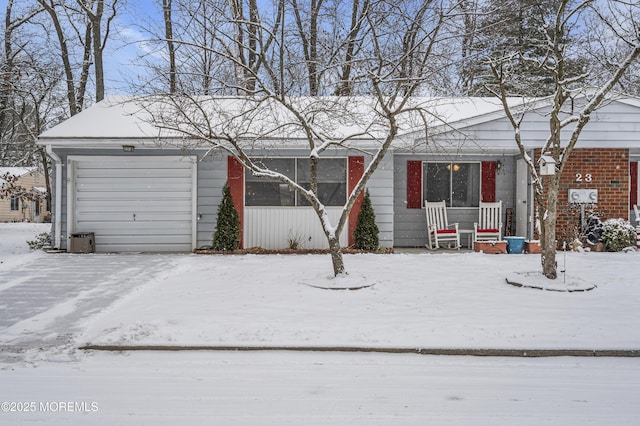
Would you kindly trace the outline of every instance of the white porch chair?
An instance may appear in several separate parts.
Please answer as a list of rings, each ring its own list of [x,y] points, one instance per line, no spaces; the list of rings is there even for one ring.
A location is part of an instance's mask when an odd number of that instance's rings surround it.
[[[497,202],[480,202],[479,207],[479,218],[478,222],[474,223],[474,241],[489,241],[494,240],[499,242],[502,238],[502,224],[501,220],[502,216],[502,201]]]
[[[438,249],[442,243],[447,243],[449,248],[460,249],[460,235],[458,227],[458,223],[448,224],[448,221],[445,201],[437,202],[429,202],[425,201],[425,208],[428,233],[428,243],[427,247],[432,250]],[[455,244],[451,248],[451,243]]]

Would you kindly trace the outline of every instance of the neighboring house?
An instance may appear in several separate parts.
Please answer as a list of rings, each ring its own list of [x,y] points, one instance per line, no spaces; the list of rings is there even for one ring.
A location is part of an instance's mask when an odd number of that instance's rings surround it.
[[[317,216],[286,185],[253,176],[228,154],[204,146],[185,148],[179,138],[163,136],[143,118],[144,114],[133,99],[108,99],[91,107],[41,135],[39,140],[56,164],[54,178],[54,246],[65,249],[72,233],[95,232],[96,251],[188,251],[211,243],[224,183],[229,183],[241,221],[243,247],[286,248],[290,237],[299,239],[303,248],[327,247]],[[423,200],[448,200],[449,222],[459,222],[461,229],[471,230],[478,215],[478,202],[502,200],[506,235],[534,236],[532,195],[529,176],[514,142],[513,131],[498,101],[484,98],[443,99],[437,115],[442,122],[432,123],[426,142],[424,128],[405,128],[367,185],[380,231],[380,245],[386,247],[424,247],[427,237]],[[568,189],[598,189],[598,201],[593,207],[602,218],[617,217],[630,218],[632,205],[638,203],[638,182],[640,99],[621,99],[612,101],[593,114],[563,175],[560,197],[559,239],[571,239],[580,223],[581,208],[568,203]],[[373,141],[364,141],[362,150],[336,150],[329,161],[324,159],[323,185],[327,194],[326,205],[341,205],[369,163],[366,147]],[[272,167],[285,170],[304,184],[306,150],[298,149],[290,136],[283,145],[271,141],[255,151]],[[526,114],[522,132],[532,157],[547,137],[549,124],[544,114],[545,101],[537,100],[538,110]],[[343,246],[351,243],[357,207],[341,239]],[[339,214],[339,207],[330,208],[329,215]]]
[[[3,198],[0,198],[0,222],[43,222],[46,215],[46,196],[45,180],[42,174],[37,168],[13,167],[0,167],[0,188],[4,187],[9,184],[2,178],[8,175],[18,178],[12,186],[23,190],[21,191],[14,191]]]

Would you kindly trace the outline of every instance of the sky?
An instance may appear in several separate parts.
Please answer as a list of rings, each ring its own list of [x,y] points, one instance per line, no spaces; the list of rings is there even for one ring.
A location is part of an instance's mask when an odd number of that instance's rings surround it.
[[[130,90],[126,85],[127,77],[137,72],[136,61],[139,55],[150,52],[143,42],[147,37],[142,30],[151,20],[160,18],[158,1],[150,0],[120,0],[123,9],[114,21],[111,37],[107,44],[104,56],[107,95],[127,94]],[[14,12],[29,1],[35,3],[35,0],[14,0]],[[4,21],[7,4],[7,0],[0,0],[0,13]],[[53,37],[53,27],[49,32]],[[4,34],[4,30],[0,30],[0,34]]]

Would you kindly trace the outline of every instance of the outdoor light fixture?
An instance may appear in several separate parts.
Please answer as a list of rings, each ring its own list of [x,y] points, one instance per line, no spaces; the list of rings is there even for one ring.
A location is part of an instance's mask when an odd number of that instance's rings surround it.
[[[496,168],[498,172],[499,171],[502,169],[502,165],[503,166],[501,161],[499,159],[496,164]]]
[[[123,151],[126,152],[133,152],[135,149],[136,148],[132,145],[122,145]]]

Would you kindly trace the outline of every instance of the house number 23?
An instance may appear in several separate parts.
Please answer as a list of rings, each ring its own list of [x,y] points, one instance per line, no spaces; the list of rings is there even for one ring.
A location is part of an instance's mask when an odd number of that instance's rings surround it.
[[[575,181],[578,182],[591,182],[592,180],[592,174],[588,173],[583,175],[582,173],[576,173],[576,177]]]

